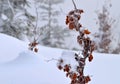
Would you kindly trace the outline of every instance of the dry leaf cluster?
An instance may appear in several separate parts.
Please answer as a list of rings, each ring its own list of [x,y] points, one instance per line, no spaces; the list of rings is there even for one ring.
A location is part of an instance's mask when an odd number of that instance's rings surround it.
[[[81,23],[79,23],[79,22],[81,18],[81,14],[85,12],[84,11],[80,9],[77,9],[75,6],[75,9],[69,12],[67,16],[66,17],[66,26],[67,24],[70,30],[75,30],[80,33],[79,34],[77,37],[77,42],[83,47],[82,54],[79,54],[75,53],[74,58],[78,64],[76,67],[76,71],[72,71],[71,67],[73,66],[69,64],[65,64],[64,67],[62,64],[64,63],[64,59],[60,59],[58,62],[58,68],[59,70],[63,70],[66,74],[66,77],[69,77],[71,80],[71,84],[87,84],[90,80],[91,82],[91,79],[89,75],[85,76],[84,74],[84,70],[86,63],[87,58],[90,63],[93,59],[93,57],[92,52],[94,51],[94,47],[95,45],[94,41],[91,40],[90,37],[87,36],[91,33],[88,29],[85,29],[83,28]]]

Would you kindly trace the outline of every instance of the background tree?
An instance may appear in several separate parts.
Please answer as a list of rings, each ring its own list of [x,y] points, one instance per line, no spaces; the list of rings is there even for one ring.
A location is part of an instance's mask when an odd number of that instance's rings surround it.
[[[27,10],[27,9],[25,8],[29,6],[29,2],[26,0],[0,0],[0,32],[3,33],[10,35],[19,39],[24,39],[26,35],[31,33],[29,31],[33,28],[31,28],[32,26],[30,25],[32,21],[33,22],[35,19],[35,17],[30,14]]]
[[[64,41],[65,37],[69,35],[67,31],[69,31],[58,24],[58,19],[56,18],[60,15],[60,11],[59,10],[55,8],[57,4],[59,4],[63,2],[63,0],[36,0],[37,4],[38,2],[39,8],[41,11],[39,11],[39,15],[40,23],[42,23],[45,25],[42,25],[40,29],[41,29],[40,32],[44,32],[40,37],[40,41],[39,41],[42,45],[54,47],[65,48]]]
[[[100,11],[97,11],[97,15],[98,23],[97,21],[99,28],[99,33],[97,33],[95,37],[98,39],[96,40],[97,46],[96,45],[97,49],[98,52],[107,53],[115,53],[116,49],[117,49],[117,50],[116,54],[117,53],[119,53],[120,51],[118,52],[118,48],[116,47],[115,49],[114,45],[116,44],[119,45],[119,42],[115,42],[115,37],[116,39],[115,35],[111,35],[116,32],[112,32],[115,30],[118,30],[114,28],[116,24],[115,25],[116,21],[113,17],[112,19],[112,16],[110,14],[110,8],[112,7],[111,3],[105,3],[102,8],[102,9],[101,13]]]

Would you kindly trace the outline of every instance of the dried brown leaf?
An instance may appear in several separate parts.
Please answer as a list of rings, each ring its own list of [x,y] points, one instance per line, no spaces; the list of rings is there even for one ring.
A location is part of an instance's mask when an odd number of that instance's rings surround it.
[[[91,33],[87,28],[85,31],[84,29],[84,34],[90,34]]]

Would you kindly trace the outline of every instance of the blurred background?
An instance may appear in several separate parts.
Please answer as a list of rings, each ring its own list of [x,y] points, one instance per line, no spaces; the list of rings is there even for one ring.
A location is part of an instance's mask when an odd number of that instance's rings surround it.
[[[74,50],[81,50],[81,46],[77,43],[77,38],[76,40],[78,33],[75,31],[69,30],[69,29],[65,23],[65,20],[67,15],[70,10],[74,10],[74,6],[73,5],[72,0],[0,0],[0,33],[3,33],[14,37],[27,42],[32,42],[35,38],[39,43],[39,44],[44,46],[60,48]],[[91,39],[95,41],[96,45],[96,52],[105,53],[107,53],[120,54],[120,10],[119,12],[120,4],[119,6],[120,1],[116,0],[74,0],[78,9],[83,9],[84,11],[84,15],[83,13],[80,22],[84,27],[84,28],[89,30],[90,32],[91,30],[91,36],[90,34]]]

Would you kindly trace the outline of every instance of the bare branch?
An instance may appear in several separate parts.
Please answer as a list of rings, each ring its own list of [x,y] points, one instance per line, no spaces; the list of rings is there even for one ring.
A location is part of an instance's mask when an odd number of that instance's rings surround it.
[[[47,62],[54,61],[52,60],[57,61],[58,61],[58,59],[52,58],[53,59],[45,60]]]
[[[37,41],[39,37],[37,37],[37,33],[38,23],[38,10],[36,6],[36,2],[35,5],[33,6],[35,6],[36,18],[36,23],[33,31],[34,35],[34,41]]]
[[[37,29],[38,23],[38,10],[36,6],[35,5],[36,13],[36,20],[35,31]]]
[[[36,37],[37,32],[38,22],[38,10],[36,6],[36,2],[35,4],[34,8],[35,6],[36,18],[36,23],[34,29],[34,33]],[[34,39],[35,39],[35,38],[34,37]]]
[[[74,1],[75,0],[72,0],[72,2],[74,6],[75,9],[77,9],[76,5]]]

